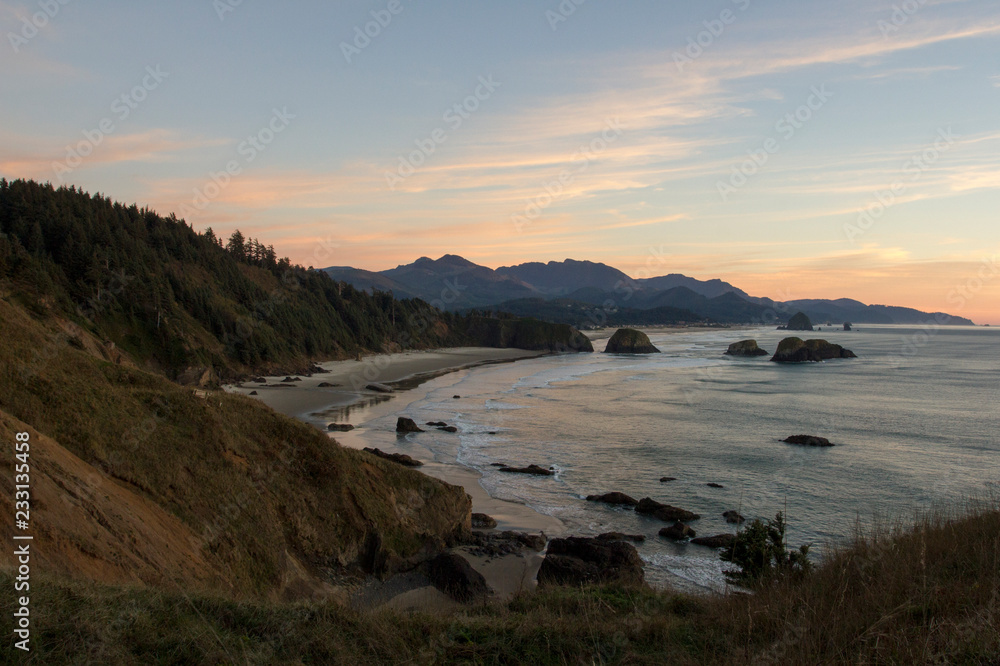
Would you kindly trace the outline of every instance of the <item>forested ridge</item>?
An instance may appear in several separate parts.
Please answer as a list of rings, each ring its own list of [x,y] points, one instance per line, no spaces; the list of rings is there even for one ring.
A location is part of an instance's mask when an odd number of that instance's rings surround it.
[[[59,188],[24,180],[0,180],[0,277],[9,292],[36,316],[63,316],[99,339],[112,341],[139,362],[175,378],[190,367],[213,367],[224,377],[256,370],[303,367],[312,359],[349,357],[358,353],[470,344],[465,318],[440,311],[417,299],[396,300],[388,293],[367,293],[279,257],[273,247],[236,232],[224,244],[210,229],[200,234],[183,220],[70,187]]]

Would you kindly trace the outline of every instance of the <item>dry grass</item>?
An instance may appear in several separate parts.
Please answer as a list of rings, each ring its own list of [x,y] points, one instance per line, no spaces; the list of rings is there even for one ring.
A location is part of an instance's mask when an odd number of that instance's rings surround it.
[[[244,603],[158,591],[48,582],[32,586],[38,663],[204,664],[409,663],[542,664],[812,664],[816,663],[959,664],[1000,664],[1000,506],[993,502],[973,505],[963,515],[929,514],[907,529],[893,528],[859,537],[801,581],[780,584],[752,596],[694,597],[644,589],[607,586],[583,589],[549,588],[504,604],[484,605],[453,616],[366,614],[344,609],[332,603],[294,604]],[[2,613],[8,614],[11,595],[4,595]],[[10,575],[2,574],[0,585],[9,589]],[[15,660],[8,644],[0,654]]]

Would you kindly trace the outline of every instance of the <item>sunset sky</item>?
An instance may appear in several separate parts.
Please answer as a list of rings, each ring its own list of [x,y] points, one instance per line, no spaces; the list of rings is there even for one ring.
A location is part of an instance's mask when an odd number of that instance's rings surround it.
[[[634,276],[680,273],[729,281],[754,295],[778,299],[846,297],[964,315],[980,323],[1000,323],[1000,5],[994,0],[806,0],[624,1],[574,0],[475,2],[453,0],[266,3],[256,0],[149,2],[97,0],[0,0],[0,176],[74,185],[180,217],[225,236],[237,227],[306,266],[348,265],[375,271],[452,252],[489,267],[570,258],[607,262]]]

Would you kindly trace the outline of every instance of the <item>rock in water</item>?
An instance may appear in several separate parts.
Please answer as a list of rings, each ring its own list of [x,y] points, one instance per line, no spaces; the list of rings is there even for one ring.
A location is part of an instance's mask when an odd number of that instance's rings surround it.
[[[699,515],[683,509],[660,503],[647,497],[640,500],[635,509],[636,513],[651,515],[665,522],[688,521],[699,519]]]
[[[378,383],[370,383],[365,386],[366,389],[382,393],[393,393],[394,391],[391,387]]]
[[[615,333],[608,342],[604,353],[637,354],[641,354],[660,353],[660,350],[653,346],[646,334],[634,329],[622,328]]]
[[[730,344],[725,354],[727,355],[743,357],[752,357],[768,355],[768,352],[759,347],[756,340],[750,339]]]
[[[712,548],[727,548],[732,546],[735,542],[735,535],[729,534],[720,534],[715,536],[703,537],[699,537],[691,539],[692,544],[700,545]]]
[[[500,466],[499,471],[503,472],[525,474],[543,476],[551,476],[555,474],[554,470],[546,469],[534,464],[532,464],[525,467],[520,468],[505,466],[506,465]]]
[[[813,331],[813,326],[808,316],[801,312],[799,312],[791,318],[786,326],[786,330],[797,331]]]
[[[781,441],[788,443],[805,446],[824,447],[834,446],[828,439],[821,437],[809,435],[793,435]]]
[[[639,502],[626,494],[619,492],[612,492],[601,495],[591,495],[587,497],[587,501],[596,502],[601,502],[614,505],[620,505],[637,506]]]
[[[681,540],[687,538],[692,538],[696,536],[696,532],[692,529],[683,523],[679,521],[670,526],[662,528],[659,532],[660,536],[674,540]]]
[[[471,525],[473,529],[492,529],[497,527],[497,521],[489,515],[482,513],[471,513]]]
[[[328,431],[346,432],[354,429],[355,427],[351,424],[344,424],[330,423],[328,426]]]
[[[814,339],[805,341],[796,337],[789,337],[781,341],[774,355],[770,360],[774,362],[790,363],[815,362],[831,359],[844,358],[857,358],[853,352],[838,345],[830,343],[825,340]]]
[[[722,516],[725,518],[727,523],[734,524],[741,524],[745,522],[745,518],[735,510],[731,510],[723,513]]]
[[[423,430],[417,426],[413,419],[405,417],[397,417],[396,433],[400,433],[423,432]]]
[[[568,585],[577,586],[585,584],[614,582],[629,585],[641,585],[644,581],[643,563],[634,546],[622,541],[577,537],[553,539],[549,542],[547,553],[536,577],[540,585]]]
[[[852,329],[852,324],[849,322],[844,322],[843,326],[843,330],[846,331],[851,331]]]
[[[425,564],[424,569],[427,576],[436,587],[456,600],[466,604],[479,600],[484,600],[493,593],[482,574],[475,570],[466,559],[456,553],[444,552]]]

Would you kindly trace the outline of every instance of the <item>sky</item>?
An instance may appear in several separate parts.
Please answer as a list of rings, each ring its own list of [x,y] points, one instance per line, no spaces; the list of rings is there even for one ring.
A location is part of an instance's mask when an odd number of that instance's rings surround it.
[[[0,0],[0,176],[72,185],[178,217],[227,237],[236,227],[307,267],[352,266],[376,271],[452,252],[489,267],[570,258],[608,263],[637,278],[672,273],[727,280],[754,295],[780,300],[845,297],[963,315],[979,323],[1000,324],[1000,4],[992,0],[714,0],[710,2],[565,0],[483,2],[424,0],[265,3],[260,0],[34,0]]]

